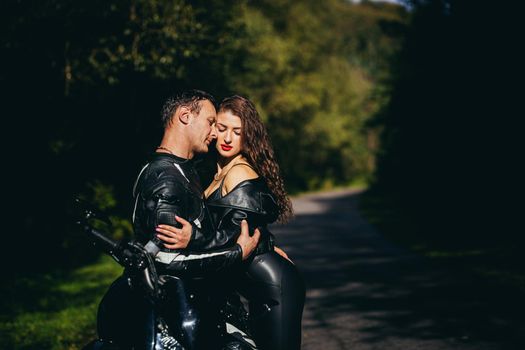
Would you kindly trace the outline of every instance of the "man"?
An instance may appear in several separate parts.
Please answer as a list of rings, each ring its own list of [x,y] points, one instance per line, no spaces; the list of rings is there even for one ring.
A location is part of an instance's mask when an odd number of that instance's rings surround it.
[[[214,250],[213,242],[221,237],[215,230],[202,199],[202,190],[198,176],[193,164],[193,158],[198,153],[207,152],[209,143],[216,137],[213,126],[216,116],[213,97],[203,91],[191,90],[168,99],[163,107],[162,116],[164,127],[164,134],[160,145],[149,161],[142,169],[133,188],[135,201],[133,213],[133,225],[136,236],[155,257],[158,273],[167,279],[168,295],[172,301],[165,306],[168,310],[168,326],[176,333],[185,349],[220,349],[224,340],[220,338],[221,330],[217,328],[222,286],[217,286],[215,277],[220,272],[239,264],[251,254],[256,247],[261,233],[256,229],[253,237],[249,235],[247,222],[243,222],[240,235],[235,245]],[[156,228],[163,223],[181,227],[180,222],[185,222],[178,241],[167,249],[156,236]],[[205,252],[193,252],[188,249],[179,249],[186,247],[190,239],[196,241],[203,240],[211,243]],[[118,293],[113,292],[113,296],[106,296],[108,305],[118,297]],[[108,306],[106,314],[112,313]],[[178,217],[187,218],[188,222]]]

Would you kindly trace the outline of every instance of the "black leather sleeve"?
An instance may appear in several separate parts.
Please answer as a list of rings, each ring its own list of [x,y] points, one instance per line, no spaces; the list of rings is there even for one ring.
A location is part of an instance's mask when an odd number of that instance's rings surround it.
[[[189,252],[185,251],[173,257],[173,259],[170,263],[162,265],[160,271],[166,274],[188,275],[194,277],[204,276],[222,271],[238,263],[242,263],[242,250],[240,245],[236,244],[232,247],[223,249],[218,249],[204,253]]]
[[[184,200],[184,190],[178,182],[174,181],[166,181],[156,185],[152,190],[151,195],[146,200],[148,210],[145,211],[149,217],[146,221],[149,224],[148,231],[152,233],[152,239],[155,235],[155,229],[160,224],[170,225],[179,228],[183,227],[175,219],[176,215],[183,217],[187,216],[186,204]]]
[[[145,221],[148,223],[148,230],[151,234],[150,239],[155,241],[158,245],[162,247],[163,242],[156,238],[155,229],[158,224],[166,224],[181,228],[181,226],[175,219],[176,215],[183,217],[188,217],[188,213],[187,209],[189,204],[183,187],[176,181],[165,181],[165,180],[152,187],[145,199],[147,209],[144,214],[147,216]],[[172,273],[179,272],[183,272],[186,274],[203,275],[207,273],[214,272],[227,268],[234,265],[242,260],[242,251],[239,245],[237,245],[205,252],[189,252],[190,248],[176,252],[176,258],[172,261],[168,262],[169,259],[161,263],[164,269]]]
[[[250,225],[250,222],[254,222],[254,215],[250,212],[238,209],[229,208],[218,225],[218,229],[216,229],[215,235],[210,235],[203,232],[193,224],[193,230],[192,237],[188,246],[189,249],[199,251],[217,249],[231,246],[235,243],[241,232],[241,222],[244,218]],[[253,231],[250,227],[250,232],[254,232]]]

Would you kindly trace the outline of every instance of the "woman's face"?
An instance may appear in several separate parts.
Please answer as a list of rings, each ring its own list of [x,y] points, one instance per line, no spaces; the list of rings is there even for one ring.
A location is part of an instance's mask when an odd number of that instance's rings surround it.
[[[216,147],[221,157],[228,158],[234,157],[240,153],[242,149],[241,136],[241,121],[239,117],[232,114],[231,111],[222,111],[217,114],[216,128],[217,138]]]

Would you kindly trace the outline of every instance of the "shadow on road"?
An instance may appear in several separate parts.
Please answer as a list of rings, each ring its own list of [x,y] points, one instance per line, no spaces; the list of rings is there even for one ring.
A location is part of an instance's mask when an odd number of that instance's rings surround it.
[[[314,349],[317,343],[330,342],[334,349],[416,348],[437,349],[455,348],[468,349],[525,349],[523,317],[523,304],[516,296],[490,286],[483,285],[473,278],[459,274],[453,267],[439,266],[432,261],[395,246],[380,235],[358,213],[359,192],[347,192],[328,195],[311,195],[298,198],[294,202],[296,217],[290,224],[272,227],[280,245],[284,247],[303,273],[307,287],[307,298],[303,323],[303,344]]]

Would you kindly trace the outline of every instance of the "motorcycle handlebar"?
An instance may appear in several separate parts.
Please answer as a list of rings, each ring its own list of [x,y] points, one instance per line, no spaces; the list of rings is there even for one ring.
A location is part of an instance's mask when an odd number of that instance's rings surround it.
[[[93,242],[104,252],[109,255],[117,262],[125,268],[131,268],[132,271],[138,272],[144,276],[144,281],[151,291],[154,296],[158,297],[162,294],[159,285],[159,280],[156,271],[153,258],[160,251],[159,243],[151,241],[144,246],[138,242],[128,241],[119,242],[115,241],[107,236],[102,232],[94,228],[90,223],[90,219],[100,219],[105,217],[92,208],[86,203],[76,198],[75,203],[76,210],[79,209],[81,213],[77,222],[83,229]]]
[[[111,253],[119,249],[119,244],[106,236],[102,233],[91,227],[87,225],[84,225],[84,230],[91,235],[94,239],[96,244],[98,244],[105,252],[110,253]]]
[[[91,237],[96,245],[100,247],[104,252],[110,255],[118,262],[122,265],[130,267],[140,268],[144,267],[144,263],[142,259],[138,256],[138,254],[131,251],[121,244],[111,239],[104,234],[95,229],[87,224],[84,224],[84,229]]]

